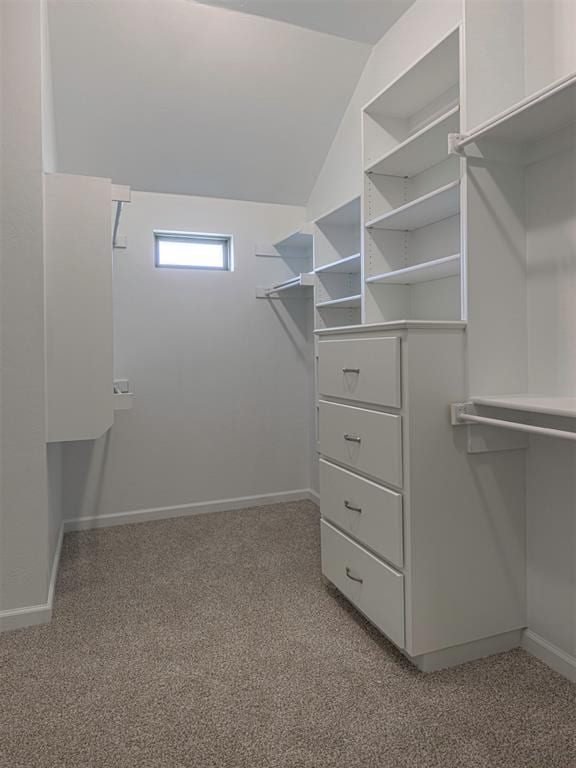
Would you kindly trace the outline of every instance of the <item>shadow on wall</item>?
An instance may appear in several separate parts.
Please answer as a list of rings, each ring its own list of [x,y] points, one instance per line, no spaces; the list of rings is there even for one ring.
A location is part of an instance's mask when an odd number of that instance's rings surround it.
[[[64,448],[64,463],[63,498],[64,520],[68,520],[89,517],[98,517],[100,513],[103,482],[109,451],[111,433],[109,429],[102,437],[96,440],[73,442],[65,443]]]

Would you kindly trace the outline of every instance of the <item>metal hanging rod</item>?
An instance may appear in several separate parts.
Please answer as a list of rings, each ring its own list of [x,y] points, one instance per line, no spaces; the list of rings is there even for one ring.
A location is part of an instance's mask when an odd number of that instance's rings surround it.
[[[480,424],[499,427],[505,429],[574,441],[576,441],[576,432],[557,429],[510,421],[494,418],[479,416],[467,413],[465,409],[472,404],[457,404],[452,406],[452,425]]]

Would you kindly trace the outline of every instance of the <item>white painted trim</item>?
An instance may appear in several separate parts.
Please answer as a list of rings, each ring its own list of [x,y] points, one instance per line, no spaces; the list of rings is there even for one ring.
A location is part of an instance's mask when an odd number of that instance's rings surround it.
[[[193,503],[144,509],[98,516],[64,520],[64,531],[71,531],[87,530],[114,526],[182,517],[215,512],[238,510],[255,507],[294,501],[309,500],[319,504],[319,497],[317,493],[310,488],[280,493],[266,494],[204,502]]]
[[[522,646],[525,650],[556,671],[571,681],[576,683],[576,658],[548,641],[530,629],[525,629],[522,640]]]
[[[318,506],[320,506],[320,493],[312,489],[309,489],[308,492],[309,496],[309,500],[316,504]]]
[[[0,612],[0,631],[7,631],[50,622],[52,618],[53,603],[64,534],[64,524],[62,524],[60,530],[58,540],[55,551],[51,571],[46,603],[1,611]]]
[[[489,637],[413,657],[407,656],[422,672],[430,672],[451,667],[481,658],[508,651],[521,645],[522,630],[518,629]]]

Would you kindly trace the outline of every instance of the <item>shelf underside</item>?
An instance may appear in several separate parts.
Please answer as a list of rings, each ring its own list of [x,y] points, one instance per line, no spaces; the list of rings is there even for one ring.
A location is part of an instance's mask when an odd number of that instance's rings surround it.
[[[460,209],[459,180],[457,180],[398,208],[392,210],[366,223],[366,228],[408,231],[415,230],[458,214]]]
[[[315,307],[320,310],[331,308],[359,308],[361,304],[361,294],[350,296],[337,299],[320,302]]]
[[[576,76],[573,75],[523,100],[513,107],[501,113],[469,134],[463,136],[457,146],[462,147],[481,139],[487,139],[506,142],[531,143],[557,132],[576,122]]]
[[[360,254],[354,254],[354,255],[317,267],[314,271],[318,274],[328,273],[355,274],[359,273],[361,268],[361,259]]]
[[[451,256],[411,266],[405,268],[384,273],[367,278],[366,282],[369,284],[389,284],[410,285],[442,279],[460,274],[460,255],[456,254]]]
[[[458,132],[459,128],[459,107],[454,107],[405,141],[396,147],[366,169],[367,173],[381,174],[405,177],[411,177],[441,162],[448,157],[448,134]]]
[[[361,211],[361,202],[360,197],[356,197],[321,217],[316,220],[316,225],[322,228],[327,227],[339,227],[346,228],[360,225]]]
[[[511,395],[476,397],[471,398],[471,402],[475,404],[505,409],[572,418],[576,418],[576,397],[562,396],[551,396],[523,394],[519,395]]]

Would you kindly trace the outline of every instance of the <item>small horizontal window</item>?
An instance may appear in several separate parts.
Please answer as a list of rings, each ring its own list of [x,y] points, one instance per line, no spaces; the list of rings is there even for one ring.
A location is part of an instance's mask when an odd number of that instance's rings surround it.
[[[227,236],[218,236],[156,231],[155,236],[155,267],[215,270],[231,270],[231,238]]]

